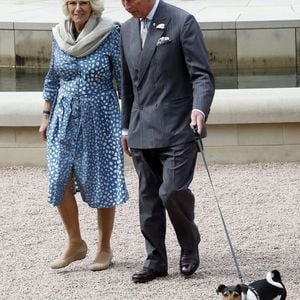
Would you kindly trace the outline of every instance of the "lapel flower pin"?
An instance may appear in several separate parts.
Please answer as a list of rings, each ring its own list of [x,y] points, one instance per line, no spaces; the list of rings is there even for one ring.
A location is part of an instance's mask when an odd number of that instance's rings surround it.
[[[160,37],[158,40],[156,45],[159,46],[172,41],[171,40],[168,36],[163,36],[165,37]]]
[[[157,29],[164,30],[165,28],[165,24],[161,23],[157,25],[156,28]]]

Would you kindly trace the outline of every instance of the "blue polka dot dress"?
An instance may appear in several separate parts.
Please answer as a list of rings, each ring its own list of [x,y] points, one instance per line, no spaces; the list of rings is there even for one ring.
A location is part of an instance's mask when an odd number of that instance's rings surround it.
[[[48,200],[50,204],[57,206],[61,204],[68,179],[73,175],[80,190],[83,199],[92,208],[109,208],[126,202],[128,198],[124,177],[124,160],[121,142],[120,108],[114,82],[119,86],[120,78],[119,28],[116,27],[105,39],[94,52],[84,57],[78,58],[67,54],[60,49],[54,38],[52,46],[52,57],[48,73],[45,79],[43,95],[44,99],[53,101],[48,129],[47,144],[47,155],[49,182],[49,195]]]

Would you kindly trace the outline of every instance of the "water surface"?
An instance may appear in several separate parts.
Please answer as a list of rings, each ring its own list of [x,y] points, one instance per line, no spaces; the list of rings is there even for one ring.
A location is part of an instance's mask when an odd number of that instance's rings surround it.
[[[300,75],[297,75],[295,71],[282,69],[280,70],[267,71],[262,70],[250,71],[245,71],[239,74],[230,73],[222,71],[214,71],[216,86],[217,89],[232,89],[255,88],[265,88],[296,87],[300,87]],[[0,92],[9,91],[42,91],[44,79],[48,69],[10,68],[0,68]]]

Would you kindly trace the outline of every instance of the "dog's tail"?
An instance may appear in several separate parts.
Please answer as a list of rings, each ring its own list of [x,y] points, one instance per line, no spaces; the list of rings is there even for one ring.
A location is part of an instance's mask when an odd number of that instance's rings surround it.
[[[286,289],[283,283],[282,282],[280,272],[278,270],[274,270],[267,273],[266,278],[267,282],[272,285],[278,287],[276,288],[280,288],[284,290],[284,297],[281,299],[285,299],[286,295]]]
[[[266,276],[266,279],[270,284],[279,288],[283,288],[280,272],[279,274],[279,271],[275,270],[268,272]]]

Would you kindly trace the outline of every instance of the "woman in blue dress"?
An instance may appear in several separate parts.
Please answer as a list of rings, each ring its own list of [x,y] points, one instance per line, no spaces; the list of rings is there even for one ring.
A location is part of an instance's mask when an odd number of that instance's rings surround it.
[[[50,263],[51,268],[56,269],[65,267],[74,261],[84,259],[87,253],[87,245],[81,236],[78,215],[78,209],[74,193],[79,189],[82,198],[91,208],[97,208],[98,215],[99,243],[97,254],[94,261],[90,266],[90,270],[102,270],[108,268],[112,261],[112,252],[110,244],[110,240],[114,222],[115,206],[126,202],[128,198],[124,177],[124,165],[121,138],[120,109],[115,84],[119,87],[120,75],[119,38],[119,25],[102,17],[103,5],[102,0],[77,1],[64,1],[63,10],[67,19],[53,28],[52,55],[48,73],[45,79],[43,95],[45,100],[42,121],[39,131],[43,139],[47,141],[47,155],[49,186],[48,202],[54,206],[57,206],[68,235],[68,245],[63,255]]]

